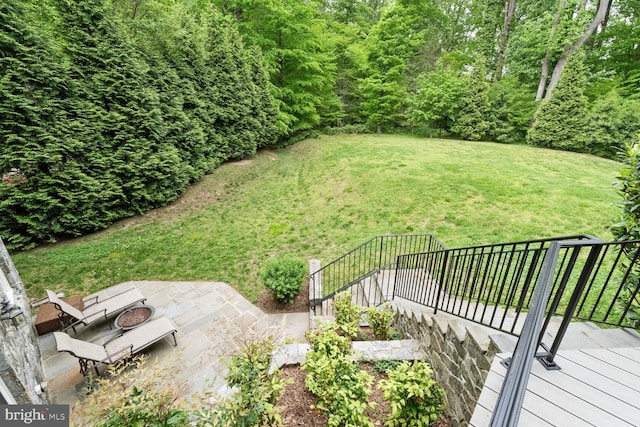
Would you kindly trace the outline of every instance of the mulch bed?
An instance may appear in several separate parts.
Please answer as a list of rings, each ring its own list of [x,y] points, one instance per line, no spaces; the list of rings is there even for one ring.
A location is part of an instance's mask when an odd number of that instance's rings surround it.
[[[299,294],[294,299],[292,303],[283,303],[275,300],[272,296],[272,292],[266,289],[261,295],[257,303],[256,304],[263,312],[271,314],[289,313],[300,312],[309,312],[309,299],[308,278],[303,285]]]
[[[284,367],[281,374],[283,378],[293,380],[293,383],[286,386],[277,402],[277,407],[280,412],[284,426],[295,426],[324,427],[327,423],[327,417],[315,409],[317,399],[306,387],[304,382],[307,374],[299,367],[299,365]],[[360,368],[367,371],[375,379],[372,388],[372,392],[369,397],[369,402],[376,402],[376,407],[367,411],[367,415],[376,426],[382,426],[391,410],[389,403],[383,399],[382,391],[377,388],[378,382],[387,376],[378,371],[369,363],[362,363]]]
[[[304,383],[307,374],[298,365],[282,367],[281,376],[285,379],[289,379],[293,382],[287,385],[281,394],[277,402],[277,406],[283,421],[283,426],[290,427],[324,427],[327,423],[327,417],[314,408],[318,400],[306,387]],[[274,300],[270,291],[265,290],[256,304],[260,309],[266,313],[274,314],[292,312],[309,312],[309,301],[308,282],[304,282],[301,291],[291,303],[282,303]],[[371,363],[364,362],[359,366],[371,374],[374,380],[369,401],[376,403],[376,408],[368,410],[367,415],[376,426],[383,426],[391,411],[389,403],[383,399],[382,391],[377,387],[380,380],[386,378],[386,374],[375,369]],[[453,425],[449,417],[432,423],[432,427],[449,427]],[[373,334],[368,328],[362,328],[358,339],[372,338]]]

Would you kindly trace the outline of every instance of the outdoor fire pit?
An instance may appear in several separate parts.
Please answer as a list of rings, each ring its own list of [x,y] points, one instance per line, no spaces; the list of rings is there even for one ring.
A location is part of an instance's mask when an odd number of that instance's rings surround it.
[[[154,313],[154,308],[148,305],[144,305],[127,309],[118,315],[115,320],[115,327],[126,331],[137,327],[150,320]]]

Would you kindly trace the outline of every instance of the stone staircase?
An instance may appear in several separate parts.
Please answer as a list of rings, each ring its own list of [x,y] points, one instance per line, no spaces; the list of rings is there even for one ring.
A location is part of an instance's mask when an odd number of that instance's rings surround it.
[[[426,358],[418,339],[405,339],[403,340],[381,341],[355,341],[351,344],[358,361],[370,361],[383,359],[396,360],[421,360]],[[366,297],[363,298],[354,297],[353,302],[359,305],[368,306],[377,306],[390,299],[393,295],[393,288],[384,283],[385,278],[390,276],[391,272],[386,269],[352,286],[357,290],[352,294]],[[273,354],[272,366],[277,367],[299,364],[303,362],[310,347],[308,343],[293,343],[280,346]],[[333,315],[326,315],[316,316],[311,309],[309,325],[313,328],[319,327],[322,323],[334,320]],[[331,301],[323,301],[322,313],[331,313]],[[317,271],[321,264],[316,260],[310,260],[310,271]],[[311,283],[309,293],[311,299],[315,295],[320,295],[321,290],[319,286],[314,290]],[[366,322],[360,323],[366,326]]]
[[[497,353],[513,353],[518,337],[493,328],[511,331],[516,334],[520,333],[527,314],[472,302],[450,299],[449,310],[469,315],[470,320],[439,310],[436,314],[432,308],[393,295],[395,272],[391,270],[381,270],[354,285],[352,291],[354,303],[366,306],[377,306],[388,300],[396,312],[395,326],[409,339],[407,345],[419,347],[413,357],[418,358],[422,357],[432,365],[436,379],[444,389],[451,415],[457,425],[466,425],[471,417],[494,358]],[[603,329],[590,322],[572,322],[564,336],[559,350],[574,350],[600,348],[640,347],[640,334],[633,329]],[[542,341],[550,347],[561,325],[561,318],[552,318]],[[322,320],[329,320],[331,316],[314,317],[312,312],[311,326]],[[383,349],[379,357],[391,359],[395,357],[390,351],[385,357]],[[436,290],[427,288],[420,291],[425,295]],[[427,287],[435,286],[435,282],[431,280]],[[482,322],[494,327],[483,326]],[[325,302],[329,309],[331,302]]]

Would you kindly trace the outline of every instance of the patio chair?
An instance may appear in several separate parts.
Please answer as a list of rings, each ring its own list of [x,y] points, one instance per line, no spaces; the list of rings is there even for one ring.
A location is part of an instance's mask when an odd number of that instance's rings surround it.
[[[79,360],[81,373],[86,377],[92,368],[100,375],[99,366],[112,364],[131,356],[143,350],[168,336],[173,335],[174,343],[177,347],[176,335],[177,330],[175,326],[168,318],[163,316],[150,321],[110,340],[103,344],[99,344],[74,338],[63,332],[54,332],[55,339],[58,352],[68,352]]]
[[[100,299],[99,296],[88,297],[83,300],[85,307],[81,310],[60,299],[56,293],[46,289],[49,302],[53,304],[60,311],[59,316],[61,327],[63,331],[71,327],[77,334],[76,326],[81,325],[87,326],[101,319],[107,319],[138,303],[143,303],[147,300],[137,288],[133,288],[129,290],[105,299]]]

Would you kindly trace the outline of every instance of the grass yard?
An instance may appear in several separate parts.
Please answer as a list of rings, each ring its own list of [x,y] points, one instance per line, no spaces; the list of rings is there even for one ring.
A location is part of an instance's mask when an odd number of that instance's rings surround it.
[[[84,294],[129,280],[194,280],[227,282],[255,302],[263,291],[256,274],[264,261],[282,255],[317,258],[326,263],[378,234],[433,233],[448,247],[586,233],[609,240],[608,226],[616,219],[618,197],[613,187],[619,164],[589,155],[547,150],[528,146],[430,139],[398,135],[348,135],[306,140],[284,150],[262,151],[250,160],[226,164],[194,185],[180,199],[166,207],[118,223],[103,232],[11,255],[32,298],[44,296],[44,289]]]

